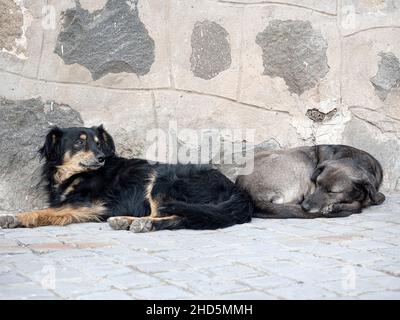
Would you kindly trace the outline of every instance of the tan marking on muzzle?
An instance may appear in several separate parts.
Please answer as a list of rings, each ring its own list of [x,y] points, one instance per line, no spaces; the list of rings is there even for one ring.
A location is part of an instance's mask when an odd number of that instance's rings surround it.
[[[84,163],[92,160],[96,158],[92,151],[81,151],[73,155],[69,151],[64,155],[63,164],[57,167],[57,170],[54,176],[56,183],[60,184],[75,174],[88,171],[90,170],[81,166],[80,163]]]

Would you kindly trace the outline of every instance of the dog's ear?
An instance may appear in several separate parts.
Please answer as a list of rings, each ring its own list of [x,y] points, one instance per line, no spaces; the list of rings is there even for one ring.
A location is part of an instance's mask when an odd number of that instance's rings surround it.
[[[369,198],[372,204],[377,205],[378,205],[384,202],[385,200],[385,195],[377,190],[376,189],[369,179],[367,181],[363,181],[363,187],[368,195]]]
[[[311,177],[311,180],[312,182],[316,182],[317,178],[321,173],[324,169],[325,168],[325,164],[323,163],[319,165],[318,165],[316,169],[314,171]]]
[[[101,146],[102,150],[106,157],[113,156],[115,153],[115,145],[113,139],[109,133],[105,130],[102,124],[96,128],[99,134],[99,137],[101,142]]]
[[[56,161],[62,158],[61,150],[61,138],[63,134],[63,130],[57,127],[53,127],[48,133],[45,139],[45,142],[42,148],[39,149],[40,159],[44,158],[48,161]]]

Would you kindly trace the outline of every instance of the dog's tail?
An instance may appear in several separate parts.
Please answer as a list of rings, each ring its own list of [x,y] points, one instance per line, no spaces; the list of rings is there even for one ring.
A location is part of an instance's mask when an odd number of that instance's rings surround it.
[[[257,218],[270,219],[291,219],[289,218],[306,219],[320,218],[347,217],[352,213],[343,211],[328,215],[325,215],[319,212],[315,213],[310,213],[303,210],[300,205],[296,204],[276,204],[268,202],[263,202],[262,209],[256,207],[253,217]]]
[[[182,218],[179,228],[198,229],[215,229],[228,227],[236,224],[240,224],[250,222],[254,211],[254,208],[251,200],[246,197],[246,195],[239,193],[234,193],[228,200],[215,204],[206,204],[188,203],[179,201],[175,201],[164,203],[158,208],[158,214],[165,217],[166,216],[175,215]]]

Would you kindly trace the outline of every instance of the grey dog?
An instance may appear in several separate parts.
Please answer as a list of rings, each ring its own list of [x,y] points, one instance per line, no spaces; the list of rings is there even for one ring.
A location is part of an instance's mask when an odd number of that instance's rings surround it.
[[[238,175],[236,183],[250,194],[256,207],[255,217],[266,218],[306,218],[347,216],[353,213],[360,213],[365,206],[382,204],[386,197],[378,191],[382,182],[383,172],[380,163],[372,156],[366,152],[349,146],[341,145],[318,145],[306,147],[299,147],[286,150],[266,151],[256,152],[254,159],[254,170],[250,175]]]

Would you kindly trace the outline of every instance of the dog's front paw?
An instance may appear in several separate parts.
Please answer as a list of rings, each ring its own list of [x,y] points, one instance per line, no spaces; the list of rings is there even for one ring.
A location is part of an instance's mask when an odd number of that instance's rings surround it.
[[[140,219],[135,219],[130,226],[130,231],[137,233],[142,233],[151,231],[153,228],[153,224],[150,218],[142,218]]]
[[[17,217],[18,216],[16,216],[12,214],[4,214],[0,215],[0,228],[3,229],[17,228],[17,227],[21,226],[21,224]]]
[[[325,216],[332,214],[335,210],[335,205],[333,204],[331,204],[325,207],[321,210],[321,214]]]
[[[132,220],[130,220],[124,217],[110,217],[107,221],[112,229],[117,230],[129,230],[129,228],[132,222]]]

